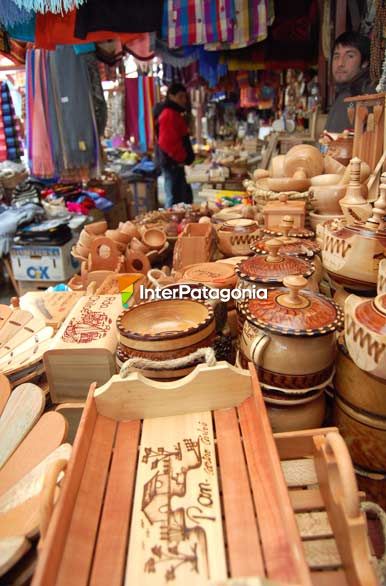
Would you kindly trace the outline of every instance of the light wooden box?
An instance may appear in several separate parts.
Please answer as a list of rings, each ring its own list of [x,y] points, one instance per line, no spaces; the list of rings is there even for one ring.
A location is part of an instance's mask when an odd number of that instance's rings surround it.
[[[99,385],[103,384],[116,372],[115,355],[118,339],[116,324],[116,320],[119,314],[123,309],[120,295],[83,296],[75,306],[55,336],[50,349],[45,352],[44,361],[51,397],[53,403],[82,401],[86,398],[90,384],[95,381]]]
[[[266,204],[264,208],[264,224],[266,228],[271,228],[278,227],[285,216],[292,216],[294,220],[293,228],[304,228],[306,211],[304,201],[288,201],[284,202],[274,201]]]

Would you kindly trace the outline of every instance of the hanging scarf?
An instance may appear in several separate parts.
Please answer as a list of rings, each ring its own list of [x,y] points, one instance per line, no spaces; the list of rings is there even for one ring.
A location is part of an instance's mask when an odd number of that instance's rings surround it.
[[[34,86],[35,91],[33,104],[32,121],[32,175],[44,178],[50,178],[54,176],[55,169],[52,154],[46,115],[47,94],[46,77],[46,64],[44,52],[38,50],[35,52],[34,67],[35,72],[34,79]]]
[[[139,142],[138,108],[138,86],[139,78],[125,78],[125,137],[129,140],[133,137],[135,143]]]
[[[6,27],[12,26],[18,23],[22,23],[27,21],[31,16],[30,12],[21,7],[17,6],[13,0],[0,0],[0,20],[4,25]]]

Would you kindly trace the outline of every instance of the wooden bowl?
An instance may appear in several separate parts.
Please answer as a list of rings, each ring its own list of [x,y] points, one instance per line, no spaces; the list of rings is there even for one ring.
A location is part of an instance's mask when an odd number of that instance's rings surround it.
[[[305,178],[300,178],[286,177],[284,178],[270,178],[266,180],[268,189],[272,191],[279,192],[293,191],[304,192],[309,188],[311,184],[309,179]]]
[[[341,215],[342,211],[339,202],[346,194],[347,186],[342,184],[337,184],[333,185],[327,185],[311,186],[310,193],[313,197],[312,203],[317,214]]]
[[[95,235],[93,234],[89,234],[84,228],[80,233],[78,242],[83,246],[88,249],[89,249],[95,237]]]
[[[302,170],[308,178],[323,174],[324,164],[323,156],[320,151],[314,146],[305,144],[297,145],[291,148],[285,156],[284,164],[283,166],[286,177],[291,177],[300,170]]]
[[[90,234],[97,235],[103,235],[106,231],[108,227],[107,222],[103,220],[103,221],[96,222],[85,226],[85,230]]]
[[[158,250],[162,248],[165,244],[167,238],[165,232],[162,230],[153,228],[145,231],[142,236],[142,239],[145,245],[147,245],[150,249],[154,249]]]
[[[130,250],[134,251],[135,252],[139,252],[143,254],[146,254],[151,250],[149,246],[148,246],[137,238],[138,237],[133,237],[130,243]]]
[[[124,223],[120,223],[119,227],[119,231],[124,233],[128,235],[130,240],[134,237],[139,238],[140,236],[139,232],[135,224],[129,221],[128,221]]]
[[[121,343],[135,350],[153,352],[176,350],[191,347],[210,336],[215,330],[214,310],[209,304],[188,299],[172,299],[170,300],[159,300],[143,302],[121,313],[117,321],[117,326]]]
[[[328,173],[316,176],[315,176],[311,178],[311,185],[314,186],[330,186],[337,185],[340,181],[342,178],[342,176],[338,174],[331,173],[327,174]]]

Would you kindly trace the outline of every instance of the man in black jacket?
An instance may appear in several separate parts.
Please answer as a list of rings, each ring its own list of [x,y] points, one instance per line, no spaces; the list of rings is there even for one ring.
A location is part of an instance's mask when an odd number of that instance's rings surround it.
[[[343,101],[347,97],[372,93],[375,91],[370,81],[369,72],[370,42],[368,38],[355,32],[345,32],[337,38],[334,44],[332,60],[332,72],[336,85],[336,99],[330,110],[326,124],[326,131],[334,133],[339,133],[352,127],[347,114],[348,103]]]

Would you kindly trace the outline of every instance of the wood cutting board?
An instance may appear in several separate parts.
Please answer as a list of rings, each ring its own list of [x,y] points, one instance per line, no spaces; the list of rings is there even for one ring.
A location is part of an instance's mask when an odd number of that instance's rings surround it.
[[[67,435],[68,425],[66,419],[59,412],[49,412],[44,414],[20,444],[12,455],[0,471],[0,495],[2,495],[49,455],[53,451],[65,441]]]
[[[11,395],[0,418],[0,470],[39,418],[44,410],[45,402],[45,396],[42,390],[34,384],[26,383],[16,388]]]
[[[203,412],[171,417],[143,420],[140,453],[138,463],[126,572],[125,585],[157,586],[172,581],[185,586],[201,585],[209,579],[226,579],[227,571],[214,441],[211,412]]]

